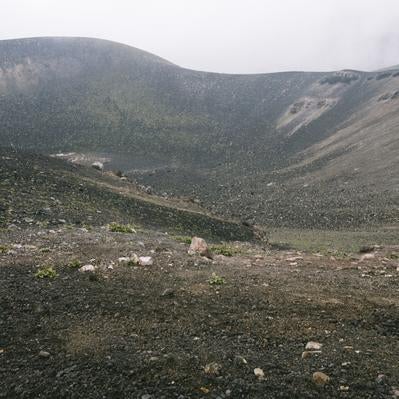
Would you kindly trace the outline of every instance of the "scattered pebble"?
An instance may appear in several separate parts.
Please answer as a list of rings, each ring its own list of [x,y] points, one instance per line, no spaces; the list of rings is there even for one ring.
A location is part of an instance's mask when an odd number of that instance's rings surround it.
[[[318,351],[321,350],[322,346],[322,344],[314,341],[310,341],[306,344],[305,349],[306,350],[310,351],[314,350]]]
[[[213,362],[206,365],[205,364],[204,371],[205,373],[211,375],[219,375],[222,368],[222,367],[219,363]]]
[[[234,359],[234,363],[239,366],[242,365],[246,365],[248,363],[246,359],[244,357],[237,355]]]
[[[174,296],[174,290],[170,288],[168,288],[164,290],[161,295],[163,297],[170,297]]]
[[[320,354],[323,352],[319,351],[304,351],[302,354],[302,359],[305,359],[310,357],[315,354]]]
[[[326,384],[330,381],[330,377],[329,376],[322,372],[315,372],[312,377],[313,381],[316,385],[321,385],[321,386]]]

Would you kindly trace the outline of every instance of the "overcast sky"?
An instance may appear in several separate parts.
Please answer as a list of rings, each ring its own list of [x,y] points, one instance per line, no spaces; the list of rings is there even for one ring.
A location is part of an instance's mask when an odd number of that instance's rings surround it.
[[[399,63],[399,0],[111,0],[0,0],[0,39],[40,36],[81,36],[103,38],[125,43],[156,54],[181,66],[201,70],[237,73],[249,73],[291,70],[332,70],[348,68],[371,70]]]

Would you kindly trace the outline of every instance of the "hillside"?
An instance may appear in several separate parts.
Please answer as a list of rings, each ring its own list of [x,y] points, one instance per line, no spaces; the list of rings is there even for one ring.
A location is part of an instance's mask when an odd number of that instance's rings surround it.
[[[11,152],[0,147],[0,228],[12,227],[17,229],[30,227],[55,228],[62,226],[75,226],[84,228],[88,226],[107,226],[113,223],[130,224],[137,229],[147,229],[167,231],[173,234],[198,235],[219,240],[224,239],[252,240],[254,231],[244,226],[214,217],[188,203],[167,201],[144,193],[131,183],[111,174],[103,174],[91,168],[73,165],[61,160],[24,152]]]
[[[101,40],[77,38],[38,38],[0,41],[0,137],[2,145],[48,153],[76,151],[107,156],[110,160],[108,168],[121,169],[144,184],[150,184],[156,192],[177,196],[199,197],[205,207],[219,214],[267,225],[332,228],[397,223],[399,161],[397,156],[399,148],[399,70],[375,72],[345,71],[326,73],[293,72],[255,75],[232,75],[198,72],[181,68],[155,56],[127,46]]]

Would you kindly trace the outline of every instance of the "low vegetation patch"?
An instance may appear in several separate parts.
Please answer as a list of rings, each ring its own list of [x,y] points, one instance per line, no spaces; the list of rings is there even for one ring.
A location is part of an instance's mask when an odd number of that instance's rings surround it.
[[[222,255],[229,257],[231,257],[240,252],[237,248],[225,244],[222,244],[218,245],[212,245],[210,249],[213,254]]]
[[[124,225],[115,223],[111,223],[109,226],[109,230],[112,232],[127,233],[136,233],[136,232],[135,228],[131,225],[130,224]]]
[[[177,241],[185,244],[191,244],[191,240],[192,240],[190,236],[183,236],[179,235],[177,236],[173,236],[172,238]]]
[[[283,251],[286,250],[290,250],[292,249],[292,245],[288,243],[284,242],[270,242],[269,245],[271,249],[275,250],[279,250]]]
[[[9,248],[8,247],[4,245],[0,245],[0,254],[2,254],[8,252]]]
[[[211,285],[221,285],[225,284],[225,280],[224,278],[220,276],[215,273],[212,273],[211,277],[209,278],[208,283]]]
[[[78,260],[76,259],[69,262],[68,267],[72,268],[73,269],[77,269],[81,267],[82,265],[82,263]]]
[[[58,276],[57,272],[55,270],[52,266],[46,266],[41,268],[35,273],[35,277],[42,279],[44,278],[48,278],[52,279]]]
[[[288,250],[292,249],[310,252],[319,252],[340,257],[344,257],[358,253],[362,248],[369,247],[371,242],[374,245],[397,245],[398,229],[391,229],[377,228],[374,230],[352,231],[346,230],[326,230],[277,228],[270,230],[270,240],[269,244],[271,249],[282,250]]]

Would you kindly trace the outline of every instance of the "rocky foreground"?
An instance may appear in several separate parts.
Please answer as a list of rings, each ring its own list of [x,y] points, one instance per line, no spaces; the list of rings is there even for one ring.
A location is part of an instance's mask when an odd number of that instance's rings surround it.
[[[190,247],[188,238],[149,231],[112,232],[109,227],[81,228],[63,226],[52,229],[36,227],[0,231],[0,398],[181,398],[399,398],[398,342],[399,328],[398,292],[399,274],[398,247],[370,248],[363,254],[335,258],[323,253],[303,253],[292,251],[278,251],[247,243],[210,244],[203,257]]]

